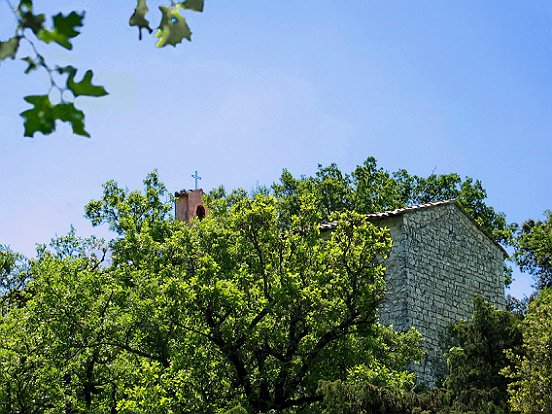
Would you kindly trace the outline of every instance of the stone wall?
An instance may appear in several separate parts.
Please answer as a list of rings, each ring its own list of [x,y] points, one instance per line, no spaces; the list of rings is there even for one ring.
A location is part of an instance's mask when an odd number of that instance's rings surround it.
[[[380,322],[385,325],[393,325],[394,329],[398,331],[407,331],[411,325],[412,327],[408,306],[410,291],[407,285],[406,276],[406,272],[408,256],[405,248],[406,244],[406,235],[403,224],[403,216],[386,218],[381,224],[389,229],[392,242],[392,248],[386,263],[386,273],[385,277],[386,283],[386,292],[380,312]]]
[[[393,245],[387,264],[386,278],[387,290],[380,317],[383,324],[393,324],[394,329],[402,331],[414,325],[424,337],[424,346],[428,356],[420,365],[412,368],[418,373],[419,384],[433,387],[438,370],[445,366],[441,354],[441,339],[448,326],[456,321],[470,319],[473,309],[473,296],[479,294],[497,306],[504,307],[503,267],[504,253],[455,203],[445,203],[425,208],[406,210],[397,215],[377,219],[378,223],[390,228]]]

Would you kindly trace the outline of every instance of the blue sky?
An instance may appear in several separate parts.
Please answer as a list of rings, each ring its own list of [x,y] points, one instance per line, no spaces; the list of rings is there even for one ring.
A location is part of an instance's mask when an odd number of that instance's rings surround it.
[[[75,225],[82,234],[94,232],[83,217],[83,205],[101,195],[101,184],[111,178],[130,188],[139,188],[145,175],[156,167],[170,190],[193,187],[192,172],[199,170],[205,190],[218,186],[250,188],[276,180],[284,167],[296,175],[313,173],[318,163],[336,163],[346,172],[372,155],[388,170],[403,168],[416,175],[453,172],[480,179],[488,191],[488,202],[514,222],[541,217],[545,209],[552,208],[551,178],[552,150],[552,1],[382,1],[350,0],[346,2],[303,0],[296,2],[207,0],[204,14],[186,14],[193,33],[193,42],[156,50],[153,37],[138,41],[137,31],[127,26],[134,1],[72,1],[73,8],[87,11],[83,33],[75,40],[73,53],[54,46],[42,49],[53,63],[94,70],[96,82],[105,86],[111,94],[101,99],[79,98],[76,105],[85,110],[90,139],[71,136],[69,127],[59,126],[55,135],[24,138],[20,113],[28,107],[22,96],[47,92],[48,84],[44,74],[23,75],[24,63],[9,60],[0,66],[0,190],[0,242],[31,256],[35,242],[45,242]],[[13,22],[5,2],[0,1],[0,40],[11,36]],[[518,273],[510,293],[520,296],[529,291],[531,279]],[[36,2],[47,12],[68,11],[67,1]],[[158,22],[160,2],[149,0],[151,21]]]

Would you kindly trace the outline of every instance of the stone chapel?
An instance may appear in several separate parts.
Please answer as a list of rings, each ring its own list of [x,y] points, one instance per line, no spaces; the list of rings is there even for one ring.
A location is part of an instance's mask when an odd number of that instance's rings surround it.
[[[412,206],[396,210],[366,215],[376,225],[389,228],[393,244],[386,265],[386,292],[380,315],[380,322],[385,325],[392,325],[396,331],[406,331],[413,325],[424,337],[423,346],[427,354],[421,364],[411,367],[417,374],[418,384],[429,387],[434,386],[438,371],[446,366],[442,354],[442,338],[450,324],[458,321],[471,319],[474,295],[480,295],[499,308],[505,308],[506,302],[504,292],[504,261],[508,256],[506,252],[464,209],[458,201],[448,200]],[[332,228],[333,223],[326,223],[322,226]]]
[[[377,225],[389,228],[393,244],[386,265],[386,292],[380,313],[380,322],[385,325],[392,325],[395,330],[404,331],[413,326],[421,333],[424,339],[423,346],[427,354],[421,364],[411,367],[417,374],[418,384],[428,387],[434,387],[439,367],[443,367],[441,339],[447,328],[454,322],[470,319],[473,311],[473,296],[480,295],[499,308],[504,308],[506,304],[504,293],[503,266],[507,253],[464,209],[458,201],[447,200],[417,205],[400,209],[367,215],[367,219]],[[178,219],[189,222],[195,217],[204,217],[207,211],[201,200],[203,191],[200,189],[176,192],[175,214]],[[331,231],[335,223],[321,224],[321,231]]]

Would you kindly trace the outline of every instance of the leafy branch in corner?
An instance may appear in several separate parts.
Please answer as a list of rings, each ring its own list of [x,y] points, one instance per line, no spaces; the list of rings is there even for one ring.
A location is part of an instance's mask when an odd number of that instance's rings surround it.
[[[94,74],[92,70],[87,70],[80,80],[76,80],[78,69],[72,66],[61,66],[49,64],[43,54],[39,50],[38,45],[54,43],[68,50],[73,48],[72,40],[78,36],[83,25],[85,12],[72,11],[67,14],[59,13],[51,16],[52,24],[48,28],[45,14],[35,13],[32,0],[19,0],[16,7],[8,0],[4,0],[12,12],[15,20],[14,36],[4,41],[0,39],[0,63],[8,59],[15,59],[22,54],[28,54],[20,58],[27,66],[24,72],[28,74],[37,70],[44,70],[49,77],[50,85],[48,92],[41,95],[31,95],[23,98],[33,107],[19,114],[24,118],[24,136],[32,138],[37,131],[47,135],[55,131],[57,121],[70,123],[74,134],[87,137],[91,136],[85,129],[85,114],[75,106],[74,99],[80,96],[102,97],[108,94],[103,86],[93,85],[92,80]],[[191,40],[191,31],[184,17],[180,14],[182,10],[203,12],[204,0],[186,0],[181,2],[171,1],[169,6],[160,5],[161,20],[154,37],[158,39],[156,46],[161,47],[168,45],[175,46],[184,39]],[[143,28],[151,34],[154,32],[147,17],[149,10],[146,0],[137,0],[137,4],[129,21],[129,25],[138,28],[141,41]],[[29,53],[24,53],[21,45],[27,43]]]

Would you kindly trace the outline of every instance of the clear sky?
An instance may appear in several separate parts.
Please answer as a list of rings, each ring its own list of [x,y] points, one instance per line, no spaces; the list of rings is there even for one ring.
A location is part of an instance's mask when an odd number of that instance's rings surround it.
[[[54,135],[23,138],[22,120],[18,114],[28,108],[22,96],[45,93],[49,87],[44,74],[23,75],[24,63],[10,60],[0,66],[0,242],[31,256],[36,242],[45,242],[75,225],[82,235],[93,231],[83,217],[83,205],[101,195],[101,184],[111,178],[130,188],[140,188],[145,174],[156,168],[171,191],[194,186],[191,175],[197,168],[206,191],[221,184],[230,189],[274,182],[285,167],[297,175],[314,173],[317,165],[335,162],[346,172],[373,155],[386,170],[404,168],[417,175],[453,172],[480,179],[489,193],[488,203],[515,222],[542,217],[544,210],[552,208],[552,1],[467,0],[341,1],[207,0],[204,14],[186,14],[193,33],[193,42],[156,50],[153,37],[138,41],[137,31],[127,26],[135,1],[36,1],[39,12],[69,11],[67,4],[86,12],[85,24],[70,53],[56,46],[42,48],[52,63],[94,70],[95,80],[111,93],[107,98],[79,98],[76,105],[85,110],[90,139],[72,136],[68,127],[62,125]],[[13,19],[4,0],[0,0],[0,40],[13,35]],[[530,277],[517,273],[511,293],[520,296],[529,291]],[[157,6],[165,2],[149,0],[152,22],[159,20]]]

